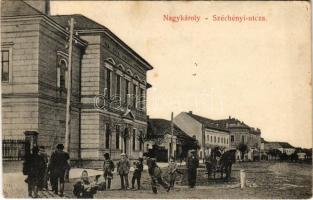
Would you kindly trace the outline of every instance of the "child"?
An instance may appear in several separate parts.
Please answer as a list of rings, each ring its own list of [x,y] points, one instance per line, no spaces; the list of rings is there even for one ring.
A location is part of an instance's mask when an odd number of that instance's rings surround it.
[[[134,162],[135,169],[133,174],[132,181],[132,189],[134,189],[134,186],[136,179],[137,181],[138,190],[140,190],[140,184],[141,174],[143,170],[143,158],[140,157],[137,162]]]
[[[77,182],[74,186],[73,194],[78,198],[85,198],[85,199],[89,198],[93,198],[94,195],[97,191],[97,186],[90,182],[88,174],[89,173],[85,170],[84,170],[81,175],[81,180]]]
[[[177,174],[177,165],[175,161],[174,162],[174,157],[170,157],[170,162],[168,166],[168,171],[170,178],[169,176],[170,180],[170,187],[173,188],[174,186]]]
[[[111,181],[113,178],[113,172],[115,167],[113,162],[110,158],[110,155],[107,153],[105,153],[104,156],[105,159],[103,165],[103,170],[104,174],[103,174],[105,181],[105,186],[108,186],[104,188],[106,189],[104,190],[108,189],[109,190],[111,185]]]

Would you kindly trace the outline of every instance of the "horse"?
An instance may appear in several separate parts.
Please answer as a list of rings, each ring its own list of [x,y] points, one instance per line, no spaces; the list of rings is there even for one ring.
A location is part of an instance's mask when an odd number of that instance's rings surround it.
[[[221,162],[221,176],[223,179],[223,171],[224,171],[226,175],[225,179],[227,180],[225,181],[229,181],[231,173],[232,165],[236,160],[236,150],[232,149],[233,150],[229,150],[222,154],[220,162]]]
[[[231,150],[227,151],[222,154],[219,150],[218,148],[214,148],[211,153],[211,157],[207,157],[206,162],[205,161],[208,176],[208,180],[209,180],[213,172],[213,178],[215,182],[216,173],[219,172],[221,172],[221,179],[223,179],[224,177],[223,175],[225,171],[226,177],[225,177],[224,181],[228,181],[230,177],[232,165],[235,161],[236,160],[235,158],[236,150]]]

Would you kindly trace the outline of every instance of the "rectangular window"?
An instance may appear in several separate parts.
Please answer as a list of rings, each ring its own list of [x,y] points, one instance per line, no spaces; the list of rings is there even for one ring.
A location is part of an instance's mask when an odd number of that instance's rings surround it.
[[[218,136],[218,143],[220,143],[220,138]]]
[[[112,97],[111,96],[111,72],[108,68],[106,71],[106,83],[107,93],[106,93],[108,98]]]
[[[110,148],[110,130],[108,122],[105,127],[106,127],[105,134],[105,148],[108,149]]]
[[[9,82],[9,63],[10,65],[9,60],[9,50],[2,50],[1,52],[2,58],[1,63],[2,63],[1,67],[2,65],[2,82]]]
[[[209,143],[209,137],[211,136],[207,135],[206,139]]]
[[[118,75],[116,75],[116,95],[120,96],[120,95],[121,87],[120,89],[121,85],[121,77]]]
[[[228,137],[226,140],[226,144],[228,144]]]
[[[120,147],[120,128],[117,124],[116,126],[116,149],[119,149]]]
[[[128,105],[129,99],[129,82],[130,81],[126,80],[126,83],[125,90],[126,88],[125,93],[125,99],[126,105]]]
[[[216,143],[216,136],[214,136],[214,143]]]
[[[212,139],[209,141],[213,142],[213,139],[211,135],[210,139]]]
[[[142,88],[140,88],[139,92],[140,92],[139,96],[140,100],[139,108],[142,109],[144,108],[144,102],[145,98],[144,93],[144,89]]]
[[[140,135],[141,137],[139,141],[139,150],[142,151],[143,145],[143,140],[142,139],[143,135],[143,131],[140,131]]]
[[[234,142],[234,135],[231,135],[231,142]]]
[[[133,129],[133,132],[132,137],[133,135],[132,142],[132,149],[135,150],[136,150],[136,129]]]
[[[132,97],[133,103],[133,108],[136,108],[137,100],[137,87],[134,83],[133,86],[133,96],[132,94],[133,99]]]

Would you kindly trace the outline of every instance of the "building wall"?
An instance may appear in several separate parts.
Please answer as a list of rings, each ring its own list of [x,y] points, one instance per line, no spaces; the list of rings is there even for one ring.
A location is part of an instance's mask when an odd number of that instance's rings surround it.
[[[139,131],[146,135],[147,123],[146,110],[141,111],[137,109],[131,108],[131,114],[134,119],[125,119],[123,115],[126,113],[126,103],[125,99],[126,93],[126,78],[131,84],[135,84],[144,89],[145,94],[146,87],[145,82],[140,83],[134,76],[138,69],[130,64],[134,61],[129,57],[125,57],[125,52],[107,36],[103,34],[98,34],[86,33],[81,36],[84,40],[88,41],[88,46],[83,57],[82,64],[82,79],[81,87],[82,93],[81,97],[82,107],[81,127],[82,147],[82,158],[86,160],[90,160],[90,163],[96,160],[101,161],[104,153],[110,153],[112,159],[119,159],[121,152],[126,152],[130,159],[135,159],[143,152],[143,145],[140,151],[138,137]],[[115,95],[117,95],[116,90],[117,85],[116,76],[121,77],[120,94],[121,101],[119,106],[108,102],[107,95],[104,91],[110,87],[110,100],[113,100]],[[119,148],[116,147],[116,126],[120,127]],[[124,139],[122,135],[126,128],[129,132],[126,142],[126,150],[124,144]],[[142,71],[140,75],[141,79],[146,81],[146,71]],[[110,73],[110,86],[107,85],[107,76],[108,70]],[[110,136],[106,138],[107,129],[109,130]],[[133,136],[133,129],[136,129],[135,138]],[[127,73],[127,69],[131,69],[132,73]],[[131,86],[128,93],[133,93]],[[133,139],[135,142],[135,148],[133,148]],[[124,54],[124,59],[119,58]],[[106,140],[110,140],[107,145]],[[94,104],[97,100],[97,105]]]
[[[216,130],[210,129],[206,129],[205,132],[205,145],[208,147],[213,147],[217,146],[222,147],[228,149],[230,148],[230,136],[228,132]]]
[[[39,19],[10,20],[2,18],[1,21],[1,50],[9,50],[10,54],[9,75],[9,83],[2,82],[2,137],[9,139],[20,139],[24,138],[23,132],[26,130],[38,131],[38,70],[39,35]]]
[[[200,143],[202,140],[202,124],[197,121],[191,117],[187,114],[183,112],[181,112],[181,113],[174,117],[174,122],[177,126],[191,137],[196,136],[196,138]]]
[[[56,144],[65,142],[66,105],[67,90],[62,89],[58,83],[58,76],[57,69],[61,59],[65,61],[68,68],[68,49],[65,48],[68,41],[66,35],[58,30],[52,25],[45,20],[41,20],[40,25],[39,50],[39,134],[40,132],[38,143],[47,147],[49,151],[53,150]],[[78,159],[79,141],[79,116],[80,109],[79,105],[80,99],[80,77],[81,59],[83,51],[82,47],[74,43],[73,42],[72,65],[71,109],[71,125],[70,129],[71,133],[70,144],[70,157],[74,160]],[[65,82],[68,81],[66,77]]]
[[[38,144],[46,146],[49,154],[55,145],[60,142],[64,143],[65,127],[65,103],[66,93],[58,90],[57,85],[57,73],[58,51],[65,52],[66,36],[55,28],[42,17],[37,17],[29,20],[23,19],[10,20],[2,19],[1,30],[2,30],[1,43],[2,49],[10,49],[11,56],[10,57],[11,70],[9,83],[2,83],[3,134],[3,138],[24,138],[23,131],[36,131],[39,133],[38,138]],[[81,51],[78,46],[74,46],[73,61],[73,96],[72,129],[72,142],[71,147],[75,149],[71,155],[72,158],[77,158],[79,123],[79,111],[78,104],[79,100],[80,64],[80,57]]]

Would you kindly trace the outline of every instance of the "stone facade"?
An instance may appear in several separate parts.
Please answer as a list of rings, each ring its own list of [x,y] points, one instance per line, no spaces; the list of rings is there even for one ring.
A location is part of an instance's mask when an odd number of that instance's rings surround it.
[[[64,143],[67,84],[68,51],[66,47],[69,35],[66,29],[69,18],[75,18],[75,33],[73,45],[72,68],[71,124],[70,152],[72,159],[82,159],[87,161],[99,161],[103,159],[103,153],[109,152],[115,160],[122,151],[128,154],[130,158],[137,158],[144,147],[138,140],[140,134],[146,134],[147,120],[145,105],[146,89],[150,87],[146,80],[146,72],[153,68],[148,63],[105,27],[81,15],[65,16],[51,16],[44,14],[47,10],[40,12],[32,7],[40,2],[39,8],[48,9],[43,3],[49,1],[33,1],[27,0],[28,4],[21,0],[14,1],[2,1],[1,12],[1,51],[9,54],[8,80],[2,80],[2,102],[3,138],[13,139],[24,139],[23,131],[35,131],[39,133],[38,141],[39,145],[45,145],[49,154],[56,143]],[[117,92],[122,101],[117,103],[116,98]]]

